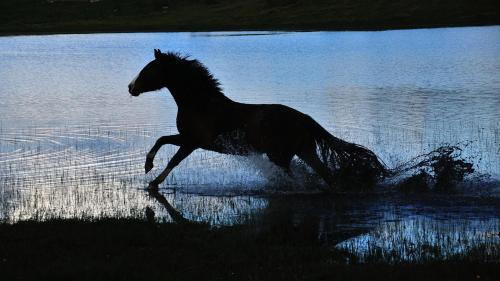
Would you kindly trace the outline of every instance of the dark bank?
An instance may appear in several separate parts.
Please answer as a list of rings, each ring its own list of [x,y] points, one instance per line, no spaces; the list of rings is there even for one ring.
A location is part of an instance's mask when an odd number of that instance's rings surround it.
[[[317,239],[314,225],[306,223],[295,225],[285,222],[268,226],[258,231],[248,226],[212,228],[204,224],[186,223],[178,224],[149,222],[142,219],[101,219],[96,221],[76,220],[54,220],[42,223],[32,221],[9,225],[0,225],[0,270],[5,280],[193,280],[479,280],[496,280],[500,272],[498,261],[500,250],[497,244],[496,253],[485,260],[484,249],[478,249],[465,255],[457,255],[446,260],[430,260],[414,263],[402,262],[388,263],[382,258],[374,254],[370,263],[359,263],[346,252],[328,246]]]
[[[0,2],[0,34],[92,33],[99,32],[184,31],[258,30],[375,30],[438,27],[487,25],[500,24],[500,5],[498,1],[488,0],[475,1],[471,0],[450,1],[414,0],[392,1],[383,0],[373,1],[362,0],[346,1],[261,0],[257,1],[240,0],[236,1],[222,0],[191,0],[187,1],[165,0],[103,0],[97,1],[77,0],[5,0]]]

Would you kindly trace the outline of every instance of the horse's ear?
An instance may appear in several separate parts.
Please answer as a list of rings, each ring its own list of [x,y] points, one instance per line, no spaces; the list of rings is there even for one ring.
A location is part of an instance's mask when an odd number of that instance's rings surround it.
[[[162,54],[161,53],[160,49],[154,49],[154,54],[155,58],[160,58],[158,57]]]

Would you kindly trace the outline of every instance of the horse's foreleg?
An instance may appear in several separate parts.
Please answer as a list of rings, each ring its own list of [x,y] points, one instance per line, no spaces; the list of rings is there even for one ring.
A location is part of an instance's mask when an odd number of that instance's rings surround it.
[[[163,145],[170,144],[181,146],[183,142],[180,134],[175,134],[177,135],[164,136],[160,137],[156,142],[149,152],[146,157],[145,166],[145,173],[147,173],[154,167],[153,162],[154,159],[156,154]]]
[[[159,185],[160,184],[161,184],[170,173],[172,170],[174,168],[183,160],[193,152],[196,148],[191,146],[181,146],[179,149],[169,162],[167,166],[158,177],[156,177],[151,183],[150,181],[149,188],[152,189],[157,189]]]

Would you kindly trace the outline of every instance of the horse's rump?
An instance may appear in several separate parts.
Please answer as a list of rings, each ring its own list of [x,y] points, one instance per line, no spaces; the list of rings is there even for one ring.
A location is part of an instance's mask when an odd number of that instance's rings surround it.
[[[328,183],[341,188],[362,188],[371,187],[387,174],[387,170],[374,153],[365,147],[339,139],[331,134],[309,116],[289,107],[282,105],[262,105],[257,109],[255,122],[259,123],[255,134],[259,136],[261,142],[258,146],[263,148],[263,152],[267,153],[271,160],[277,164],[286,167],[294,155],[304,156],[310,159],[307,154],[314,153],[327,169],[323,174],[323,178],[331,178],[333,182]]]

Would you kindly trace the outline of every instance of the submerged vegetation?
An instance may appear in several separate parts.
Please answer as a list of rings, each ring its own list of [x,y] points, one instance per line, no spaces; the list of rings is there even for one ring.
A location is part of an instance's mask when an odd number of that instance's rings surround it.
[[[353,1],[345,1],[261,0],[257,1],[241,0],[236,1],[224,0],[191,0],[187,1],[165,0],[103,0],[97,1],[79,0],[1,0],[0,5],[0,33],[6,34],[35,33],[119,32],[129,31],[197,31],[220,30],[364,30],[450,26],[487,25],[500,24],[500,9],[497,1],[490,0],[474,1],[470,0],[450,1],[417,0],[389,1],[384,0],[374,1],[359,0]]]

